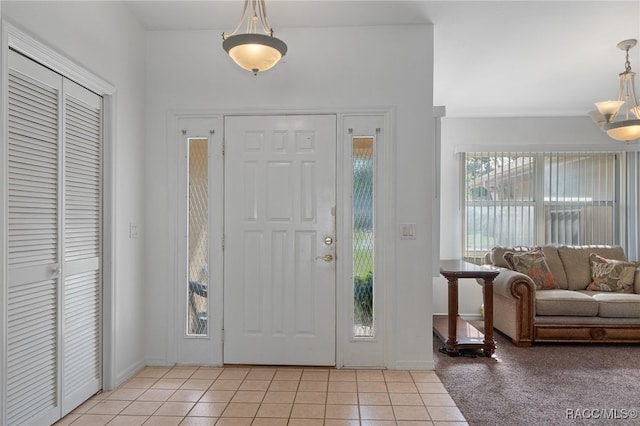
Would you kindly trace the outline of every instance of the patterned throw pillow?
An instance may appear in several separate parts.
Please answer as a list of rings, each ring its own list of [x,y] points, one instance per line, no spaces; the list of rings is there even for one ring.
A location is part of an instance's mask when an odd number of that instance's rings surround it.
[[[505,261],[509,264],[511,269],[529,276],[533,281],[537,290],[557,289],[559,286],[555,280],[545,259],[544,254],[541,249],[535,249],[531,251],[523,253],[518,253],[508,252],[504,254]]]
[[[634,281],[636,268],[640,265],[636,262],[606,259],[594,253],[590,253],[590,258],[592,282],[587,286],[586,290],[613,292],[630,293],[634,293]]]

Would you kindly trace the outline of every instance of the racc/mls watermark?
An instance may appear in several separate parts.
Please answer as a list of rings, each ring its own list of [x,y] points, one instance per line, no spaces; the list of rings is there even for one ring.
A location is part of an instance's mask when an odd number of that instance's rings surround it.
[[[635,408],[627,409],[629,408],[570,408],[565,410],[565,418],[569,420],[631,420],[638,419],[639,415],[639,410]]]

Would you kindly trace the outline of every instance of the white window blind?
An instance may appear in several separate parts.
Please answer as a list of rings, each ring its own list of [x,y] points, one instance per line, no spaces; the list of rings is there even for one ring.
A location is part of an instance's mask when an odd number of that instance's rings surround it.
[[[464,207],[464,255],[468,260],[480,262],[484,254],[494,246],[527,246],[549,244],[555,245],[620,244],[621,212],[619,208],[620,189],[620,163],[623,153],[566,153],[487,152],[464,154],[463,166],[465,172]]]

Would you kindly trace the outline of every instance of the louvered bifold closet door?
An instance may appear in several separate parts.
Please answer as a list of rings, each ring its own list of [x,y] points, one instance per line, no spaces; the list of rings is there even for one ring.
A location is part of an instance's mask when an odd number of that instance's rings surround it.
[[[63,147],[64,193],[64,224],[63,247],[64,257],[63,270],[64,274],[62,320],[62,415],[66,414],[101,389],[101,301],[102,181],[102,98],[65,78],[64,83],[64,143]]]
[[[102,201],[102,97],[15,52],[9,51],[8,78],[7,214],[8,218],[6,356],[6,383],[0,384],[5,387],[6,409],[0,418],[0,425],[47,425],[55,422],[101,389]]]
[[[8,130],[7,169],[8,182],[7,207],[8,219],[6,343],[7,347],[6,366],[6,425],[49,424],[59,418],[59,360],[58,356],[59,326],[59,255],[60,209],[59,168],[60,112],[62,77],[13,52],[9,52],[8,94]]]

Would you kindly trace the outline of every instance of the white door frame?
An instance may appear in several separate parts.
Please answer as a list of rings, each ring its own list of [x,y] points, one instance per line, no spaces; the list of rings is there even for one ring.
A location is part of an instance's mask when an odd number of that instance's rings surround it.
[[[168,158],[178,158],[176,147],[179,140],[183,138],[179,124],[181,120],[202,119],[214,119],[223,124],[225,115],[284,115],[299,114],[312,115],[336,114],[338,119],[336,186],[337,219],[336,234],[336,283],[344,282],[345,271],[350,271],[350,267],[344,263],[344,256],[339,255],[352,247],[340,237],[346,232],[345,222],[351,218],[345,217],[344,204],[350,195],[344,188],[346,171],[351,165],[344,157],[344,153],[351,149],[347,130],[354,127],[368,133],[371,122],[381,124],[380,132],[384,141],[378,152],[378,182],[376,196],[378,201],[376,211],[377,229],[376,242],[382,248],[375,258],[378,263],[377,279],[384,284],[382,297],[383,307],[377,326],[381,333],[376,350],[377,358],[369,360],[367,365],[391,368],[395,364],[393,322],[395,314],[395,217],[395,201],[394,188],[396,187],[394,129],[395,108],[391,107],[369,108],[355,108],[274,110],[229,109],[198,111],[172,111],[168,113]],[[349,292],[336,290],[336,367],[354,366],[349,354],[366,353],[373,343],[364,339],[353,339],[350,334],[352,305]],[[210,333],[219,333],[211,340],[214,364],[223,365],[222,329],[223,325],[223,305],[222,288],[211,293],[209,300],[210,318]],[[173,305],[169,307],[168,314],[177,320],[170,321],[169,338],[167,344],[167,364],[171,365],[179,361],[177,346],[183,338],[177,298],[173,297]],[[175,160],[168,169],[169,198],[175,200],[175,208],[170,211],[172,217],[170,223],[178,224],[182,206],[177,195],[177,189],[179,174]],[[169,244],[169,276],[173,283],[181,279],[176,266],[182,255],[177,248],[178,244]],[[179,234],[174,225],[169,241],[178,242]],[[224,129],[219,126],[216,132],[223,135]]]
[[[110,390],[117,386],[115,350],[115,289],[113,282],[116,275],[115,254],[115,189],[115,140],[116,118],[115,99],[116,87],[84,68],[2,19],[0,20],[1,34],[0,69],[2,73],[1,87],[6,88],[8,79],[6,66],[9,48],[15,50],[70,79],[103,97],[103,260],[102,337],[103,341],[102,348],[102,386],[104,390]],[[5,199],[7,177],[5,173],[0,178],[0,222],[4,228],[0,249],[0,259],[6,259],[6,225],[7,221]],[[7,91],[3,90],[0,106],[1,128],[6,130],[6,111],[2,110],[7,101]],[[0,152],[0,163],[5,164],[7,157],[7,134],[3,131]],[[0,365],[5,365],[6,342],[3,338],[0,342]],[[2,287],[0,293],[0,304],[6,305],[6,288]],[[3,315],[0,319],[0,329],[6,329],[6,319]],[[4,369],[0,368],[0,382],[5,382]],[[7,278],[5,270],[1,281],[6,284]],[[0,405],[0,414],[6,407]],[[4,398],[0,398],[2,405]]]

